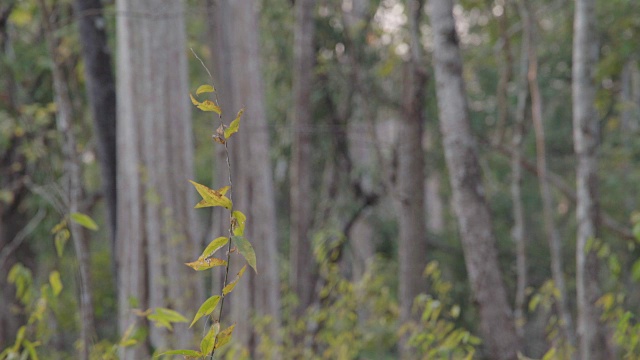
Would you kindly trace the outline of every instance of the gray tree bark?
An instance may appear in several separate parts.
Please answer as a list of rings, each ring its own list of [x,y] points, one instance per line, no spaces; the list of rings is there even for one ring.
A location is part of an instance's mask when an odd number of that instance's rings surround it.
[[[311,239],[309,235],[313,218],[311,197],[312,189],[311,178],[312,174],[311,141],[311,128],[313,113],[311,98],[313,79],[313,72],[315,61],[314,34],[314,18],[315,0],[297,0],[295,6],[294,57],[293,80],[293,92],[294,96],[293,113],[293,127],[294,131],[290,179],[290,217],[291,221],[290,236],[290,260],[291,266],[290,279],[292,288],[299,298],[299,304],[296,311],[296,316],[301,316],[309,305],[313,302],[313,296],[315,284],[314,265],[315,261],[313,257]]]
[[[480,325],[490,359],[517,359],[518,341],[512,317],[512,310],[508,302],[498,262],[490,214],[484,195],[481,172],[477,157],[476,142],[471,132],[465,86],[462,76],[462,63],[459,46],[459,41],[452,12],[453,4],[451,0],[431,0],[430,5],[430,17],[434,35],[434,58],[437,96],[445,155],[453,196],[453,203],[459,226],[467,270],[475,300],[478,306],[480,315]]]
[[[184,265],[201,251],[194,232],[195,226],[195,194],[187,181],[193,175],[193,145],[187,83],[188,78],[185,45],[184,7],[182,1],[158,0],[117,0],[117,12],[124,15],[117,19],[118,54],[117,65],[119,74],[117,88],[118,193],[122,195],[118,204],[117,232],[119,267],[120,276],[118,283],[119,327],[121,332],[137,320],[131,308],[168,307],[186,315],[198,308],[203,297],[197,274]],[[174,336],[154,326],[150,326],[150,345],[158,349],[189,346],[193,336],[185,324],[174,326]],[[148,357],[145,345],[121,350],[120,357],[124,359],[138,359]]]
[[[258,18],[254,2],[224,0],[219,5],[229,7],[231,23],[228,42],[230,46],[231,68],[226,70],[233,74],[231,79],[233,109],[226,109],[228,116],[234,116],[236,111],[244,105],[246,109],[242,120],[240,132],[229,141],[234,175],[234,207],[247,215],[246,235],[255,248],[258,265],[258,274],[253,273],[238,284],[230,297],[231,321],[236,323],[234,338],[241,344],[255,351],[258,341],[251,322],[250,315],[269,316],[272,320],[268,333],[276,338],[280,322],[280,286],[278,274],[278,240],[276,228],[274,187],[270,156],[270,144],[268,126],[266,116],[259,39]],[[240,268],[241,262],[236,260],[230,273],[235,274]]]
[[[399,125],[398,169],[397,178],[397,199],[399,234],[398,248],[400,321],[404,323],[413,320],[419,320],[420,316],[411,312],[415,296],[426,291],[426,281],[422,275],[427,263],[427,245],[424,198],[425,165],[422,142],[423,128],[423,106],[425,98],[426,78],[425,70],[422,66],[422,47],[419,34],[419,27],[422,11],[422,1],[412,0],[408,4],[411,56],[404,69],[403,119]],[[415,357],[408,345],[406,337],[401,339],[401,356],[406,359]]]
[[[572,81],[573,105],[573,131],[574,147],[577,159],[576,180],[576,209],[577,221],[576,258],[576,281],[578,310],[577,329],[579,358],[583,360],[608,358],[603,328],[599,321],[600,311],[595,303],[601,295],[598,282],[599,266],[597,256],[593,249],[589,250],[587,244],[598,236],[597,224],[599,215],[597,187],[597,154],[600,134],[597,114],[594,105],[596,92],[595,79],[598,51],[596,28],[595,0],[575,0]]]

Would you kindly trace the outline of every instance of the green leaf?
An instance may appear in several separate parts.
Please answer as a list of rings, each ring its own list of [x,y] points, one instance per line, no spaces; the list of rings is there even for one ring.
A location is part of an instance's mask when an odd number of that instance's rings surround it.
[[[207,112],[215,112],[220,115],[222,114],[221,108],[214,103],[213,101],[207,100],[200,102],[196,99],[190,94],[190,98],[193,104],[197,106],[200,110]]]
[[[212,268],[218,266],[226,266],[227,262],[224,260],[216,258],[200,258],[194,262],[188,263],[184,263],[188,266],[192,268],[197,271],[200,271]]]
[[[200,258],[204,258],[203,259],[207,258],[211,256],[218,250],[228,243],[229,239],[230,238],[224,237],[219,237],[215,239],[205,248],[205,249],[201,255]]]
[[[256,255],[254,250],[250,242],[243,236],[233,236],[232,239],[234,243],[238,249],[239,253],[245,258],[247,262],[254,270],[257,274],[256,261]]]
[[[80,225],[91,230],[96,231],[98,230],[98,226],[92,218],[85,214],[77,212],[70,214],[70,216],[71,220]]]
[[[232,292],[238,282],[244,273],[246,269],[247,265],[244,265],[240,271],[238,273],[235,279],[224,287],[223,290],[223,295],[227,295],[228,293]]]
[[[56,250],[58,257],[62,257],[64,249],[64,247],[66,243],[70,237],[70,233],[68,229],[65,228],[55,234],[54,242]]]
[[[227,344],[231,339],[232,333],[234,329],[235,325],[235,324],[232,325],[218,334],[216,343],[215,344],[214,349],[218,349],[218,348]]]
[[[246,221],[246,217],[242,212],[238,211],[233,211],[232,215],[233,219],[234,219],[232,224],[233,230],[233,234],[237,236],[242,236],[244,233],[245,225]]]
[[[202,93],[211,93],[215,92],[215,88],[211,85],[206,85],[206,84],[198,87],[196,91],[196,95],[198,95]]]
[[[217,322],[211,326],[209,330],[205,336],[202,340],[200,345],[201,353],[206,355],[212,352],[214,348],[215,341],[220,329],[220,324]]]
[[[62,230],[66,228],[67,225],[67,221],[66,216],[64,219],[54,226],[51,230],[51,234],[55,234]]]
[[[218,190],[214,190],[193,181],[189,180],[194,186],[203,199],[203,200],[196,205],[195,208],[209,207],[214,206],[221,206],[228,209],[232,209],[232,203],[230,199],[224,196],[230,187],[226,186]]]
[[[238,113],[236,117],[224,131],[224,135],[225,139],[229,139],[228,138],[239,130],[239,126],[240,120],[244,112],[244,108],[242,108]]]
[[[196,314],[190,326],[191,327],[201,318],[204,316],[211,314],[215,309],[220,299],[220,295],[214,295],[208,299],[201,305]]]
[[[49,276],[49,281],[51,285],[54,295],[57,296],[59,295],[63,287],[62,283],[61,282],[60,273],[57,271],[52,271]]]
[[[165,308],[156,308],[155,311],[164,318],[171,322],[188,322],[188,319],[178,312],[177,311]]]
[[[153,322],[158,327],[163,327],[173,330],[171,323],[182,322],[189,322],[186,318],[179,313],[173,310],[164,308],[156,308],[153,314],[147,316],[147,319]]]
[[[157,355],[155,356],[158,357],[168,355],[182,355],[186,357],[190,357],[199,358],[205,356],[205,355],[197,351],[193,350],[170,350]]]

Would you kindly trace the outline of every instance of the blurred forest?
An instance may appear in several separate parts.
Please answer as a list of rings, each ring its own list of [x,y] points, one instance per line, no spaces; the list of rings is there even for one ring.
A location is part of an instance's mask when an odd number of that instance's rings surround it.
[[[1,0],[0,5],[0,359],[148,359],[170,349],[195,349],[217,318],[217,311],[188,327],[201,304],[228,283],[221,267],[198,273],[187,267],[213,239],[230,232],[229,215],[219,208],[195,209],[198,194],[188,180],[217,189],[230,184],[234,208],[246,213],[246,237],[256,250],[257,272],[249,269],[221,309],[223,327],[235,324],[231,342],[214,355],[226,359],[640,359],[640,16],[640,2],[633,0],[183,0]],[[220,123],[217,113],[200,111],[193,105],[208,99],[220,105],[226,126],[244,108],[240,130],[224,147],[212,140]],[[241,271],[241,253],[229,245],[229,277]],[[215,85],[215,93],[195,93],[202,84]]]

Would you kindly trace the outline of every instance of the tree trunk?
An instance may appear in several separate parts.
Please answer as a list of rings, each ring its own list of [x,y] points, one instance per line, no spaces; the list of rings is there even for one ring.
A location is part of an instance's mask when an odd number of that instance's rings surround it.
[[[298,0],[295,5],[294,58],[293,79],[293,92],[294,96],[293,123],[294,135],[292,147],[292,155],[290,181],[290,217],[291,221],[290,236],[290,256],[291,268],[290,279],[292,288],[299,298],[299,304],[296,311],[296,316],[302,316],[307,307],[312,303],[315,283],[314,266],[315,262],[312,251],[312,246],[309,232],[312,224],[312,202],[310,196],[312,192],[311,176],[312,172],[311,145],[311,130],[313,111],[311,101],[311,97],[313,82],[313,72],[315,60],[314,41],[314,18],[315,0]]]
[[[544,231],[549,245],[551,260],[551,271],[554,284],[560,295],[556,303],[557,312],[561,320],[561,326],[566,341],[571,345],[575,344],[575,335],[573,329],[573,321],[568,304],[568,295],[565,283],[563,265],[562,244],[558,230],[556,226],[553,214],[553,200],[549,184],[545,180],[547,172],[545,136],[542,114],[542,101],[538,84],[537,71],[537,57],[534,25],[536,21],[533,13],[529,8],[529,3],[525,0],[521,8],[523,20],[523,34],[527,37],[528,51],[528,72],[527,77],[530,90],[532,119],[534,127],[536,142],[536,166],[539,176],[538,180],[543,208]]]
[[[408,3],[408,12],[411,42],[411,56],[404,69],[403,119],[400,123],[398,157],[397,194],[399,237],[398,249],[400,321],[404,323],[413,320],[419,320],[420,315],[411,313],[414,298],[419,294],[426,291],[426,281],[422,275],[427,263],[427,245],[425,220],[424,191],[425,168],[422,142],[423,126],[423,106],[425,97],[426,77],[425,70],[421,68],[422,58],[422,46],[419,40],[419,26],[422,10],[422,1],[413,0]],[[401,341],[401,356],[406,359],[414,357],[407,344],[408,339],[404,337]]]
[[[94,131],[97,141],[98,157],[102,174],[102,185],[105,202],[105,209],[108,227],[112,244],[112,252],[113,262],[117,260],[115,247],[116,225],[116,104],[115,81],[112,69],[111,52],[109,48],[105,28],[106,24],[100,0],[75,0],[75,11],[78,17],[79,30],[83,56],[87,93],[93,115]],[[118,267],[114,264],[114,270]]]
[[[598,280],[599,268],[597,256],[592,246],[590,250],[587,244],[598,236],[597,227],[598,222],[597,165],[597,153],[600,134],[598,120],[594,104],[596,92],[595,81],[598,48],[596,30],[595,0],[576,0],[575,8],[572,79],[573,105],[573,129],[574,147],[577,159],[576,180],[577,185],[576,192],[577,233],[576,246],[576,280],[578,311],[577,332],[579,344],[579,359],[608,359],[602,325],[599,321],[600,311],[595,303],[600,295]]]
[[[62,149],[64,160],[64,186],[68,215],[83,211],[80,204],[83,198],[83,190],[81,162],[77,153],[77,148],[73,125],[73,109],[62,67],[58,60],[58,54],[56,46],[57,39],[54,38],[54,32],[50,17],[50,13],[44,1],[40,0],[40,7],[44,18],[43,21],[46,32],[46,39],[49,53],[52,59],[52,70],[55,101],[57,106],[57,127],[63,138]],[[72,236],[75,251],[78,263],[79,278],[80,328],[80,359],[88,360],[91,341],[95,334],[95,328],[91,289],[90,259],[89,244],[83,228],[77,223],[70,221],[69,226]]]
[[[275,201],[270,155],[270,142],[266,115],[259,43],[258,18],[254,3],[245,1],[228,1],[225,6],[230,6],[232,23],[231,28],[231,64],[233,98],[236,103],[234,110],[228,109],[227,113],[234,113],[243,104],[247,107],[238,137],[229,142],[235,146],[229,151],[235,151],[232,167],[235,163],[234,198],[238,209],[247,215],[246,235],[255,248],[258,264],[258,275],[252,272],[249,278],[239,283],[231,299],[232,321],[237,323],[234,333],[241,336],[240,343],[255,351],[258,342],[249,315],[268,316],[272,319],[268,332],[272,337],[277,337],[280,321],[280,287],[278,273],[278,239],[276,230]]]
[[[522,151],[522,145],[525,134],[525,125],[528,91],[527,83],[528,61],[529,37],[523,35],[522,39],[520,63],[520,72],[518,78],[518,87],[516,111],[511,146],[512,144],[511,165],[511,191],[513,206],[514,225],[512,230],[512,234],[516,247],[516,260],[517,282],[515,301],[515,318],[516,328],[521,339],[524,334],[524,327],[526,320],[526,307],[525,302],[526,298],[527,276],[527,259],[526,246],[527,242],[522,194],[522,160],[523,156]]]
[[[118,50],[118,169],[118,192],[121,196],[118,202],[118,252],[120,273],[129,275],[119,277],[119,325],[121,333],[136,320],[131,308],[169,307],[186,315],[197,309],[203,296],[197,274],[184,265],[201,251],[194,232],[195,226],[195,195],[187,180],[193,175],[193,145],[187,83],[188,78],[185,48],[185,28],[182,2],[142,0],[117,0],[117,13],[145,13],[143,17],[119,16],[117,26]],[[158,349],[189,346],[193,336],[185,324],[174,326],[174,338],[167,331],[154,326],[150,327],[150,345]],[[148,357],[144,345],[120,350],[122,359],[136,359]]]
[[[437,96],[445,155],[453,196],[454,209],[458,220],[467,270],[475,300],[479,308],[481,327],[489,355],[493,359],[517,359],[518,341],[499,266],[489,210],[485,200],[480,167],[478,161],[475,140],[471,132],[468,107],[462,73],[462,64],[457,33],[452,12],[453,5],[451,0],[433,0],[430,4],[430,17],[434,34],[434,56]]]

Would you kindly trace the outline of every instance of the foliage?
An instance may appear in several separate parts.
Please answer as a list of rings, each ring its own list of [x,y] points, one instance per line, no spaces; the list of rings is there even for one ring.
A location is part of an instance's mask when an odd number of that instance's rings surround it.
[[[233,209],[231,195],[233,188],[227,142],[239,129],[240,122],[244,109],[240,110],[234,120],[227,127],[222,120],[222,110],[218,104],[217,97],[215,101],[207,100],[200,102],[190,93],[191,102],[204,112],[211,111],[218,114],[220,121],[220,125],[213,136],[214,141],[224,146],[226,154],[229,174],[229,184],[217,190],[213,190],[204,185],[190,181],[203,199],[194,208],[215,207],[221,207],[229,211],[229,237],[218,237],[210,242],[199,257],[195,261],[185,264],[197,271],[205,270],[218,266],[225,266],[225,276],[220,295],[211,296],[199,308],[191,323],[190,327],[203,317],[208,315],[212,320],[212,324],[202,339],[199,351],[193,350],[172,350],[161,353],[157,356],[170,355],[181,355],[187,358],[199,359],[214,355],[216,350],[230,342],[235,324],[221,330],[222,313],[225,297],[231,293],[246,270],[246,265],[239,271],[234,280],[228,281],[229,271],[232,253],[238,253],[243,256],[247,263],[257,272],[256,257],[253,247],[244,235],[246,217],[242,212]],[[197,87],[196,95],[204,93],[215,93],[214,85],[204,85]],[[226,260],[213,258],[213,254],[227,245],[227,253]],[[163,325],[170,328],[170,322],[175,320],[182,321],[181,315],[174,312],[169,319],[165,317]],[[217,317],[212,314],[220,302],[220,309]],[[148,317],[152,322],[159,320]],[[229,197],[225,196],[229,192]],[[166,308],[163,313],[167,313]]]

